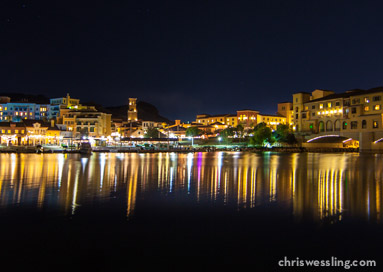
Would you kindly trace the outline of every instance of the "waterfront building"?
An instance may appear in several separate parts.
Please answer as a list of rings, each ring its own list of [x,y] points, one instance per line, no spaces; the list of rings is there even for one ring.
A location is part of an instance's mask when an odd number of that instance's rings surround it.
[[[257,117],[257,116],[259,113],[259,111],[246,109],[245,110],[241,110],[237,111],[238,124],[239,124],[243,125],[245,129],[252,128],[258,124]]]
[[[26,127],[24,123],[20,122],[0,122],[0,144],[3,145],[19,145],[26,144]]]
[[[296,134],[303,137],[307,140],[317,135],[331,135],[348,137],[353,140],[359,141],[360,150],[382,149],[381,142],[383,137],[382,118],[383,111],[382,106],[383,88],[375,88],[368,90],[353,90],[342,93],[335,93],[331,91],[316,90],[311,93],[303,92],[293,94],[294,128]]]
[[[360,90],[348,91],[344,93],[337,94],[330,91],[315,90],[312,94],[306,93],[297,93],[293,95],[294,121],[294,126],[296,131],[302,133],[314,133],[340,131],[357,132],[375,132],[382,129],[382,105],[383,89],[376,88],[366,91]]]
[[[71,111],[78,110],[85,110],[96,111],[96,108],[93,106],[88,106],[80,104],[80,100],[70,97],[69,92],[66,97],[56,98],[54,98],[50,99],[50,110],[49,115],[51,119],[56,119],[58,124],[63,124],[63,116],[69,112]]]
[[[236,114],[224,114],[218,115],[198,114],[196,120],[194,124],[198,124],[203,131],[212,130],[212,132],[222,130],[228,127],[236,127],[240,124],[246,129],[254,128],[258,124],[264,122],[268,126],[274,129],[280,124],[288,124],[288,118],[282,114],[287,114],[288,110],[286,109],[280,113],[277,113],[277,115],[261,114],[259,111],[246,109],[244,110],[238,110]],[[285,104],[285,107],[288,106],[290,110],[291,106]]]
[[[257,117],[257,124],[261,123],[265,123],[267,126],[274,130],[276,130],[277,126],[281,124],[288,124],[287,119],[286,117],[278,114],[276,115],[270,115],[262,114],[258,114]]]
[[[10,97],[2,97],[0,100],[1,104],[0,105],[0,122],[6,121],[11,122],[19,122],[26,119],[41,120],[47,120],[51,117],[49,116],[50,108],[50,104],[40,104],[24,102],[11,102]]]
[[[93,137],[98,138],[103,136],[106,137],[111,135],[111,114],[100,112],[93,110],[88,109],[86,110],[71,110],[63,115],[62,119],[64,125],[66,125],[67,130],[72,132],[74,137],[80,138],[81,137]]]
[[[286,124],[290,125],[288,126],[292,126],[294,125],[293,120],[294,120],[293,103],[291,102],[280,102],[282,103],[278,103],[277,114],[278,115],[284,116],[286,119]]]
[[[220,123],[224,125],[226,125],[226,127],[236,127],[238,124],[238,120],[237,115],[231,114],[222,114],[214,115],[204,114],[201,114],[197,115],[195,123],[202,125],[209,125],[215,123]]]
[[[47,122],[40,120],[23,120],[22,122],[25,127],[27,132],[26,139],[26,145],[36,145],[41,144],[41,145],[45,144],[56,145],[60,144],[60,129],[55,125],[54,120]]]

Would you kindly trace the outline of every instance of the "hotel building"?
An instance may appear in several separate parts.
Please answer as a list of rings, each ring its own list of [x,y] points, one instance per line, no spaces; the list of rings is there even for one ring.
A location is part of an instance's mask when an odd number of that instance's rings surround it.
[[[308,134],[337,131],[346,132],[375,132],[382,129],[382,106],[383,88],[376,88],[368,90],[358,90],[348,91],[344,93],[337,94],[331,91],[315,90],[311,94],[304,92],[293,94],[293,105],[294,117],[293,121],[295,131],[301,134]]]

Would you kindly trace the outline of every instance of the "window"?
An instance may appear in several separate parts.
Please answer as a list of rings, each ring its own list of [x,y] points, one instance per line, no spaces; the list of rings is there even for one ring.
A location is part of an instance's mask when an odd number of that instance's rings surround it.
[[[7,130],[7,133],[10,134],[11,132],[11,130]]]
[[[340,102],[336,102],[335,105],[336,106],[340,106]]]
[[[374,110],[380,110],[380,105],[375,105],[374,108]]]
[[[360,100],[358,97],[357,99],[354,99],[352,100],[352,104],[360,104]]]
[[[351,129],[357,129],[357,121],[352,121],[351,124]]]
[[[363,129],[367,128],[367,124],[366,120],[363,120],[362,123],[362,129]]]
[[[327,105],[328,108],[331,108],[332,107],[332,103],[330,102],[328,102]]]
[[[299,115],[297,113],[295,118],[298,119],[299,117]]]
[[[286,109],[285,106],[282,106],[282,110],[285,110]],[[1,110],[1,109],[0,108],[0,110]]]
[[[378,128],[379,127],[378,122],[379,121],[373,121],[373,128]]]
[[[94,127],[91,127],[90,130],[90,132],[94,132]]]
[[[299,112],[299,108],[297,106],[295,110],[297,112]]]
[[[19,132],[19,130],[15,130],[15,133],[18,134]]]
[[[319,109],[323,109],[323,104],[319,104]]]
[[[369,106],[365,106],[364,109],[364,111],[369,111]]]
[[[381,96],[374,96],[373,99],[373,101],[381,101]]]
[[[356,108],[354,107],[352,108],[351,109],[351,113],[354,114],[356,113]]]
[[[365,97],[364,100],[365,103],[369,103],[370,101],[368,97]]]
[[[315,109],[315,105],[314,106],[313,104],[312,109]]]
[[[315,116],[315,112],[314,113],[313,111],[312,116]]]
[[[306,113],[302,113],[302,118],[304,119],[308,118],[306,116]]]
[[[308,106],[305,106],[305,110],[308,110]]]

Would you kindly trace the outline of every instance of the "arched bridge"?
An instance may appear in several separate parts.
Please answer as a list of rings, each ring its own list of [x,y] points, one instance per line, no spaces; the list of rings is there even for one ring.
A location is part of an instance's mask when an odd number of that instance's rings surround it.
[[[354,140],[359,142],[359,152],[372,151],[383,151],[383,130],[375,131],[368,131],[364,132],[360,131],[340,131],[330,130],[332,131],[327,131],[309,135],[304,137],[307,143],[312,142],[318,139],[328,137],[337,137],[343,139],[343,141]]]

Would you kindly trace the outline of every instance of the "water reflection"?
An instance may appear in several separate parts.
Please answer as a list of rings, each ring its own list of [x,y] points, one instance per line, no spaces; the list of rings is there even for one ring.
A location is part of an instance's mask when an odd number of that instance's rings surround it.
[[[381,222],[382,175],[381,168],[383,161],[383,155],[298,153],[290,154],[222,152],[214,153],[192,153],[184,154],[170,153],[148,154],[124,154],[102,153],[89,156],[81,156],[77,154],[0,154],[0,207],[5,208],[12,205],[25,205],[40,208],[59,208],[67,214],[74,214],[83,206],[89,206],[93,203],[107,202],[118,196],[126,206],[126,216],[132,216],[138,199],[145,201],[145,194],[152,193],[168,196],[173,196],[180,201],[184,198],[207,205],[233,205],[241,209],[265,206],[269,203],[276,203],[291,210],[296,218],[311,218],[317,220],[330,220],[335,222],[347,217],[359,217],[369,220]]]

